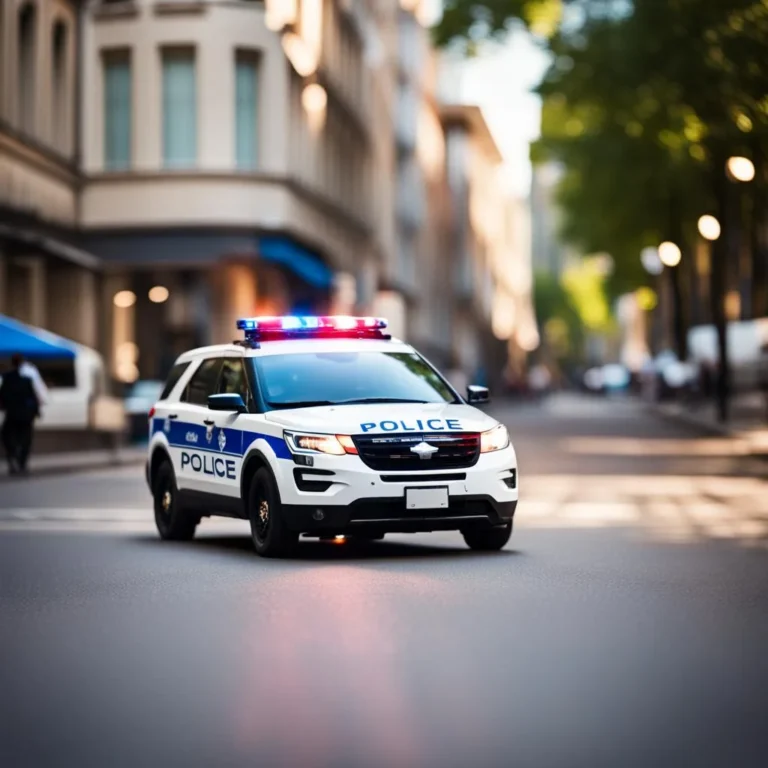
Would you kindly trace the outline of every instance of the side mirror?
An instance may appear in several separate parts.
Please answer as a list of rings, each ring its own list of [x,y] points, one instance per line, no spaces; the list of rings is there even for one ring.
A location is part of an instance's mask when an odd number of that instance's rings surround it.
[[[475,404],[488,403],[490,400],[489,388],[477,385],[469,385],[467,389],[467,402],[470,404]]]
[[[208,396],[207,405],[210,410],[219,411],[243,413],[248,412],[240,394],[216,394]]]

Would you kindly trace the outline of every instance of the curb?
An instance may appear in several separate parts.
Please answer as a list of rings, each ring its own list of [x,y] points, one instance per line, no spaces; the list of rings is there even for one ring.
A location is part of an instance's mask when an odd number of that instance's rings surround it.
[[[741,438],[740,434],[727,426],[717,424],[710,422],[705,422],[693,415],[687,413],[669,410],[661,406],[653,404],[648,404],[648,408],[655,414],[664,418],[684,424],[697,430],[714,436],[729,437],[735,439]]]
[[[32,481],[36,478],[70,474],[77,474],[97,470],[117,467],[142,466],[145,462],[145,456],[138,457],[119,458],[85,464],[80,462],[49,467],[31,468],[25,476],[11,476],[5,467],[0,472],[0,483],[27,482]]]
[[[647,405],[649,411],[662,418],[682,424],[710,436],[723,437],[744,442],[746,446],[745,457],[757,458],[763,460],[768,460],[768,451],[751,449],[749,436],[742,431],[737,431],[730,427],[710,422],[705,422],[693,415],[683,412],[668,410],[662,406],[649,403]]]

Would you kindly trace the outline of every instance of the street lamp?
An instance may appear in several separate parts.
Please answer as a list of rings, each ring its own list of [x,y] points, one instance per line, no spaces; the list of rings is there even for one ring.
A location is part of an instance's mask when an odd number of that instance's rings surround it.
[[[658,249],[659,257],[663,265],[671,268],[676,266],[680,263],[682,256],[680,248],[672,242],[666,241],[661,244]]]
[[[730,158],[727,162],[727,170],[729,175],[732,180],[742,182],[751,182],[755,177],[755,166],[751,160],[745,157],[736,156]]]
[[[721,234],[721,225],[717,218],[711,215],[702,215],[698,221],[698,230],[702,237],[709,241],[714,241],[718,240]]]

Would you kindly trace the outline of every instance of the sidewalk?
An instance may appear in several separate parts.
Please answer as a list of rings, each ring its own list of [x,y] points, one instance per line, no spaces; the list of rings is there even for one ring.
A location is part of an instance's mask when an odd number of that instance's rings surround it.
[[[81,451],[36,455],[32,455],[29,462],[29,472],[26,478],[19,479],[27,479],[39,476],[78,472],[117,466],[140,466],[146,461],[147,451],[146,446],[128,446],[115,450]],[[0,467],[0,482],[18,480],[13,476],[9,476],[7,464],[3,458]]]
[[[696,428],[708,434],[728,437],[742,444],[745,455],[768,459],[768,421],[765,414],[765,408],[763,399],[751,398],[738,398],[733,404],[731,410],[731,417],[727,425],[718,422],[714,403],[704,403],[691,406],[683,403],[648,403],[651,409],[662,416]]]

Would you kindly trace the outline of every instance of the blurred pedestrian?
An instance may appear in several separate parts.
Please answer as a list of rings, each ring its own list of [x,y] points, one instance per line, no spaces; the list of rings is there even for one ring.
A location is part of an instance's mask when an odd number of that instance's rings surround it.
[[[19,353],[12,357],[12,370],[5,374],[0,385],[0,408],[6,413],[0,434],[5,450],[11,474],[25,473],[32,443],[34,421],[40,414],[40,404],[36,390],[33,376],[29,374],[29,367],[26,373],[21,372],[25,361]]]
[[[550,372],[546,365],[542,364],[537,364],[529,371],[529,385],[534,397],[537,401],[541,401],[548,392],[552,383],[552,377]]]
[[[32,382],[38,402],[39,410],[48,403],[48,390],[38,369],[34,364],[29,361],[22,359],[20,370],[21,375],[29,378]]]

